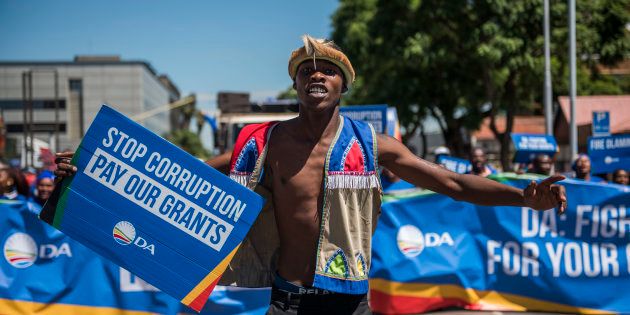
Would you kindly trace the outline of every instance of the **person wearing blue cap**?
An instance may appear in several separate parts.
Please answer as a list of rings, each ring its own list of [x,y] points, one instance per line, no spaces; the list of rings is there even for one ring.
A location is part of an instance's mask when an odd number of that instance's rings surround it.
[[[606,181],[600,177],[591,174],[591,161],[588,155],[584,154],[579,154],[575,161],[573,163],[572,168],[574,172],[574,178],[590,182],[600,183],[604,183]]]
[[[42,171],[37,177],[35,184],[35,188],[36,188],[34,196],[30,198],[32,202],[39,204],[42,207],[51,195],[53,191],[55,186],[54,181],[54,174],[49,171]]]

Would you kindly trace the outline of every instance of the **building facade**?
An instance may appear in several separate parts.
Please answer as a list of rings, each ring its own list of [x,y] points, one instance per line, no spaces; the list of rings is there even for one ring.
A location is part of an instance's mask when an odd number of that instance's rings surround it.
[[[77,56],[73,61],[17,62],[0,61],[0,113],[4,121],[6,140],[5,159],[23,155],[24,140],[29,145],[31,133],[35,141],[49,143],[51,151],[75,150],[102,104],[107,104],[131,118],[146,111],[166,105],[174,100],[174,96],[179,97],[179,92],[170,80],[161,79],[151,65],[143,61],[123,61],[117,56]],[[162,135],[170,131],[169,113],[166,111],[144,120],[140,123],[157,134]]]

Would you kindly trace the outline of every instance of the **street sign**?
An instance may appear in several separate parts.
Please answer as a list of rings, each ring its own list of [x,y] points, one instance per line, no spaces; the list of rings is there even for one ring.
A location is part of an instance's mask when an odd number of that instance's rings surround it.
[[[593,111],[592,128],[592,132],[594,137],[601,137],[610,136],[610,115],[609,111]]]

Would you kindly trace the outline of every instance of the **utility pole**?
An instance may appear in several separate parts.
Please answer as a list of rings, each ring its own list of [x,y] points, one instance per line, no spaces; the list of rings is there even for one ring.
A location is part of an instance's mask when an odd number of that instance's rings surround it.
[[[552,101],[552,85],[551,81],[550,58],[550,37],[549,14],[549,0],[544,0],[544,46],[545,66],[544,89],[544,104],[545,118],[546,126],[545,131],[547,135],[553,135],[553,124]]]
[[[576,112],[576,106],[575,102],[576,94],[576,40],[575,17],[575,0],[569,0],[569,45],[570,73],[570,106],[571,110],[570,117],[570,135],[571,157],[573,161],[577,156],[577,146],[578,148],[577,139]]]
[[[58,82],[59,78],[57,70],[55,68],[54,73],[54,100],[55,106],[54,133],[55,137],[54,144],[54,148],[53,152],[59,152],[60,150],[59,145],[60,141],[59,115],[60,106],[59,99],[59,86]]]
[[[29,128],[28,119],[28,110],[27,89],[28,79],[27,81],[28,73],[23,71],[22,76],[22,87],[23,121],[23,142],[22,146],[24,147],[24,156],[23,156],[25,165],[26,167],[28,163],[27,157],[28,155],[28,132]]]

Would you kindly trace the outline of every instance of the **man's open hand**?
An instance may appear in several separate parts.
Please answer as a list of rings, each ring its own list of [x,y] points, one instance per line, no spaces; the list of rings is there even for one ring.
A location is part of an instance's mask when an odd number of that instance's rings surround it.
[[[532,181],[524,190],[524,199],[526,206],[536,210],[545,210],[554,208],[558,208],[558,213],[561,214],[566,210],[567,202],[565,190],[564,186],[553,184],[566,178],[560,175],[555,175],[547,178],[539,183]]]

